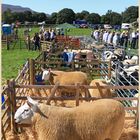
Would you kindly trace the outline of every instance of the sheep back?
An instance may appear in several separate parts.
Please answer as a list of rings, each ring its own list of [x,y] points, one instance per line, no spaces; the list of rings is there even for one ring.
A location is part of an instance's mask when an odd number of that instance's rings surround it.
[[[93,97],[103,98],[104,97],[112,97],[113,95],[110,89],[107,89],[103,88],[102,91],[102,95],[100,92],[97,88],[95,89],[89,89],[90,95]],[[90,86],[96,86],[96,82],[100,84],[99,85],[103,86],[107,86],[108,85],[105,80],[101,79],[95,79],[91,81]]]
[[[35,131],[37,132],[38,138],[38,139],[47,140],[86,140],[94,140],[92,139],[99,140],[104,140],[107,138],[113,139],[117,139],[120,137],[121,133],[124,123],[124,118],[125,114],[123,105],[119,102],[111,99],[102,99],[96,101],[92,103],[85,103],[80,106],[73,108],[65,108],[61,107],[49,106],[41,104],[39,108],[47,117],[45,117],[37,113],[34,115],[33,119]]]

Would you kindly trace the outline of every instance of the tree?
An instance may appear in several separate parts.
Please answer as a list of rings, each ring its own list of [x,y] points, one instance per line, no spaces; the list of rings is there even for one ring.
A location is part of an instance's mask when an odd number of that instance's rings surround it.
[[[137,21],[138,15],[138,6],[131,6],[127,8],[122,14],[122,21],[125,22],[130,23],[136,21]]]
[[[92,14],[87,15],[86,20],[87,18],[87,22],[89,22],[91,24],[99,24],[101,19],[101,16],[99,14],[95,13],[90,13]]]
[[[71,9],[66,8],[62,9],[62,10],[58,12],[57,17],[57,23],[59,24],[67,22],[68,23],[73,23],[73,22],[75,19],[75,14],[73,10]]]
[[[76,13],[75,18],[77,20],[83,20],[84,18],[82,13]]]
[[[55,11],[53,14],[52,12],[50,19],[52,24],[56,24],[57,18],[57,13]]]
[[[83,18],[83,19],[87,20],[87,16],[88,17],[90,13],[87,11],[83,10],[81,13],[81,14]]]
[[[122,18],[121,14],[120,14],[116,12],[112,12],[112,10],[108,10],[106,14],[107,15],[102,15],[101,19],[101,23],[114,25],[119,24],[119,26],[122,22]]]
[[[25,21],[27,21],[31,22],[32,20],[32,12],[30,11],[25,11],[24,13]]]
[[[12,23],[13,19],[13,17],[10,9],[7,9],[2,15],[2,20],[6,23],[10,23],[8,24]]]
[[[46,18],[47,18],[45,13],[39,13],[37,14],[38,16],[38,20],[36,21],[41,22],[46,20]]]

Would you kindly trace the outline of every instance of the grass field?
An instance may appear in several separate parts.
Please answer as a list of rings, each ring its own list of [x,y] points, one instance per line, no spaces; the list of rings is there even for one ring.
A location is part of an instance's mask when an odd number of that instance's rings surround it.
[[[15,48],[11,50],[7,50],[6,47],[2,49],[2,70],[1,68],[2,72],[2,84],[6,82],[5,81],[12,78],[16,78],[18,74],[18,71],[22,68],[23,64],[27,61],[28,58],[35,58],[39,55],[39,51],[29,51],[26,49],[20,49]]]

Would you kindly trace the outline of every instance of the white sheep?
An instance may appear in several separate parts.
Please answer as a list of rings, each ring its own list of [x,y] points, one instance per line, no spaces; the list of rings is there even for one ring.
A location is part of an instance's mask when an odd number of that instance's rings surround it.
[[[91,103],[84,103],[77,107],[71,108],[59,107],[46,105],[44,104],[40,104],[29,97],[27,97],[28,101],[24,105],[17,109],[17,110],[14,117],[15,118],[15,122],[19,124],[30,124],[32,125],[32,129],[36,132],[36,137],[40,140],[109,140],[107,139],[114,140],[118,140],[121,134],[124,124],[125,117],[125,113],[123,105],[119,102],[112,99],[102,99],[95,101]]]
[[[78,83],[81,85],[87,85],[88,83],[88,81],[87,74],[79,71],[68,72],[60,71],[54,71],[46,70],[42,69],[43,71],[42,79],[45,80],[49,80],[49,82],[53,85],[57,83],[59,83],[61,85],[76,85]],[[66,88],[62,88],[58,91],[61,92],[61,96],[64,93],[73,93],[71,94],[75,93],[74,94],[76,93],[76,89],[74,88],[64,87]],[[81,93],[85,92],[86,89],[84,88],[82,89],[81,87],[82,92]]]
[[[135,107],[139,106],[138,105],[138,101],[136,100],[132,100],[131,103],[132,101],[132,106]],[[138,93],[134,95],[134,97],[139,98],[139,93]]]
[[[111,91],[113,90],[110,89],[102,88],[101,91],[103,92],[100,92],[98,88],[95,89],[91,88],[93,89],[89,89],[89,92],[92,97],[103,98],[108,97],[112,97],[116,95]],[[106,86],[109,84],[103,79],[95,79],[91,81],[90,86],[96,86],[96,83],[99,83],[100,86]]]
[[[123,62],[124,65],[129,65],[134,64],[138,65],[138,58],[139,60],[138,56],[134,56],[130,59],[125,59]]]

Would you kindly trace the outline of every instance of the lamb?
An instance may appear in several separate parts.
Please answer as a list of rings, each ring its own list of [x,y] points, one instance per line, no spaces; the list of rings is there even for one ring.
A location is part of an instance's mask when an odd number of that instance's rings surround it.
[[[57,83],[59,83],[61,85],[76,85],[78,83],[81,85],[87,85],[88,83],[87,74],[79,71],[68,72],[60,71],[55,71],[47,70],[49,71],[42,69],[43,70],[43,74],[42,79],[46,80],[50,80],[48,81],[53,85]],[[64,87],[66,88],[62,88],[58,91],[60,91],[62,96],[63,93],[76,93],[76,89],[74,88],[70,88],[66,87],[68,88]],[[85,88],[82,89],[81,87],[82,92],[84,91],[85,93]]]
[[[40,104],[29,97],[27,97],[27,101],[24,105],[17,109],[17,110],[14,117],[15,118],[15,122],[19,124],[29,124],[33,127],[32,128],[36,133],[36,137],[40,140],[108,140],[106,139],[114,140],[118,140],[121,134],[124,124],[125,117],[125,113],[123,105],[119,102],[112,99],[101,99],[91,103],[84,103],[77,107],[71,108],[59,107],[46,105],[44,104]]]
[[[107,97],[111,97],[115,96],[115,93],[114,95],[110,89],[107,89],[103,88],[101,93],[98,89],[98,88],[95,89],[89,89],[90,94],[92,97],[103,98]],[[96,82],[99,83],[100,86],[107,86],[108,84],[105,80],[101,79],[95,79],[91,81],[90,86],[96,86]]]

